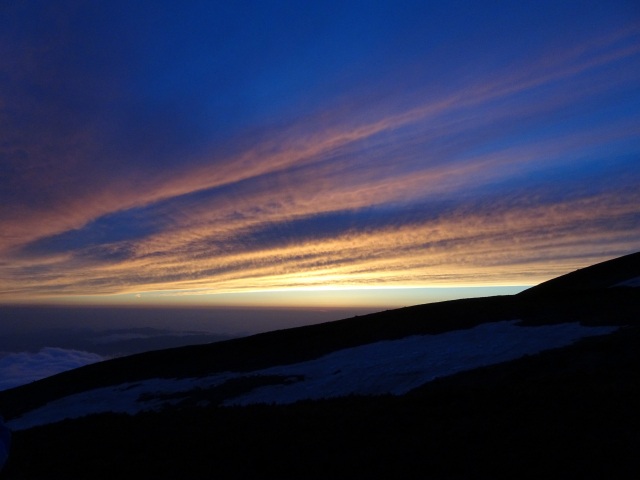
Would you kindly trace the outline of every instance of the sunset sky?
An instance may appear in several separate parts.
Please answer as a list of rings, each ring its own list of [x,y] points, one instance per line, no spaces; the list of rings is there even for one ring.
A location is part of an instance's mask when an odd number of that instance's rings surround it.
[[[576,268],[640,250],[640,4],[636,1],[525,1],[66,1],[4,1],[0,7],[0,303],[46,303],[144,305],[300,306],[305,305],[389,306],[425,303],[426,299],[514,292]]]

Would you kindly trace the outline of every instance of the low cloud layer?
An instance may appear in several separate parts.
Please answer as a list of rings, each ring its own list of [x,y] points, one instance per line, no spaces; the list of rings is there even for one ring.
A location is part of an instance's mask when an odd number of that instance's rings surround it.
[[[59,373],[103,360],[102,356],[89,352],[50,347],[46,347],[35,353],[27,352],[0,354],[0,391],[25,384]]]
[[[0,351],[5,355],[23,355],[19,352],[43,352],[54,346],[62,352],[92,352],[102,357],[116,357],[154,350],[197,344],[211,343],[237,337],[241,334],[216,333],[198,330],[180,330],[135,326],[150,323],[163,324],[162,316],[157,315],[159,311],[129,311],[122,309],[104,309],[101,313],[103,318],[114,323],[128,324],[127,328],[112,328],[97,325],[95,313],[88,309],[71,309],[64,309],[64,313],[70,313],[69,318],[65,319],[65,324],[93,324],[93,327],[74,326],[70,327],[56,326],[56,320],[50,315],[43,321],[37,314],[38,310],[31,311],[31,326],[7,328],[0,324]],[[12,316],[25,316],[29,309],[9,308],[0,310],[10,321]],[[188,312],[175,316],[171,319],[178,324],[189,322],[189,316]],[[210,328],[216,328],[216,323],[211,313],[209,317]],[[203,320],[201,327],[208,327]],[[24,353],[28,356],[33,353]]]

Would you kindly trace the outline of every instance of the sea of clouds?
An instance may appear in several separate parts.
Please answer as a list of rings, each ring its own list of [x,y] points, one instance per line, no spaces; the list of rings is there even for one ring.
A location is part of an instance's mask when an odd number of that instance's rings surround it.
[[[37,352],[0,353],[0,390],[4,390],[35,381],[65,371],[100,361],[105,359],[100,355],[90,352],[51,347],[46,347]]]

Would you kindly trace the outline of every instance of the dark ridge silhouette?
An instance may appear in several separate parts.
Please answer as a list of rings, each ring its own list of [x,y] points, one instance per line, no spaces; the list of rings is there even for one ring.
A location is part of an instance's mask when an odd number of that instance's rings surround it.
[[[535,294],[555,292],[564,292],[574,290],[589,290],[606,288],[610,288],[629,280],[640,276],[640,252],[637,252],[586,267],[550,280],[533,287],[522,292],[519,295],[523,296]]]
[[[640,275],[640,252],[580,270],[542,284],[518,295],[450,301],[404,308],[322,324],[272,332],[217,343],[143,353],[83,367],[0,393],[0,411],[8,420],[60,397],[94,388],[143,379],[201,376],[224,371],[242,372],[312,359],[339,349],[418,334],[436,334],[501,320],[520,320],[523,325],[544,325],[569,322],[621,326],[615,333],[584,339],[573,345],[437,379],[400,396],[353,396],[283,405],[235,407],[201,406],[201,400],[226,392],[199,391],[175,408],[133,415],[106,413],[14,432],[11,455],[0,479],[35,478],[244,478],[599,478],[640,479],[640,423],[636,412],[640,399],[640,301],[637,288],[609,288]],[[246,377],[224,385],[225,389],[240,393],[263,383],[288,382],[288,378]]]
[[[244,479],[248,478],[311,479],[338,478],[362,479],[381,478],[489,479],[493,478],[595,478],[637,479],[640,472],[640,458],[637,454],[640,426],[636,410],[640,396],[640,348],[640,330],[636,327],[610,335],[585,340],[573,346],[436,380],[404,396],[356,397],[304,402],[286,406],[267,406],[191,408],[130,416],[122,414],[102,414],[14,433],[14,448],[3,479],[26,478],[106,479],[127,477],[164,479],[187,478]]]
[[[584,285],[588,279],[593,286],[600,272],[607,278],[605,285],[615,284],[640,275],[640,252],[589,267],[552,280],[517,295],[455,300],[408,307],[319,324],[269,332],[247,337],[207,344],[152,351],[114,359],[69,371],[29,384],[5,391],[0,391],[0,412],[9,419],[58,398],[90,389],[151,378],[179,378],[203,376],[225,371],[248,371],[314,359],[338,349],[349,348],[377,341],[395,339],[418,334],[434,334],[455,330],[471,328],[486,322],[519,319],[526,325],[537,325],[577,321],[587,325],[624,325],[636,323],[640,317],[637,289],[591,288],[588,295],[584,295],[575,285]],[[569,287],[565,289],[551,288],[555,280]]]

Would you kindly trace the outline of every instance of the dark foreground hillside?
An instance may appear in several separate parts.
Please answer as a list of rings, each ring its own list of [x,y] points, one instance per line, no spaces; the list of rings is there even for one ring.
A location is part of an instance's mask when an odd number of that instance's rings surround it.
[[[437,379],[400,396],[355,396],[282,405],[253,405],[240,407],[196,406],[201,392],[193,391],[192,402],[155,413],[101,414],[15,431],[10,457],[0,479],[90,479],[136,478],[140,479],[211,478],[225,479],[426,478],[575,478],[640,479],[640,294],[637,288],[611,286],[639,276],[636,253],[632,269],[619,260],[585,269],[517,296],[465,300],[418,306],[309,327],[293,329],[209,345],[152,352],[93,365],[0,393],[0,412],[10,419],[60,397],[98,387],[152,378],[201,376],[224,370],[250,372],[258,368],[314,358],[339,349],[413,335],[469,329],[486,322],[519,319],[521,325],[537,326],[570,322],[621,327],[613,333],[583,339],[571,345]],[[604,285],[594,280],[603,273],[607,277]]]
[[[453,330],[466,329],[488,322],[519,319],[526,325],[538,325],[565,322],[579,322],[585,325],[630,325],[640,319],[640,299],[636,289],[600,289],[583,293],[578,291],[565,293],[548,292],[543,295],[475,298],[421,305],[367,315],[328,323],[272,332],[206,345],[200,345],[148,352],[89,365],[6,391],[0,391],[0,414],[9,419],[60,397],[94,388],[150,378],[174,378],[197,377],[223,371],[250,371],[274,365],[306,361],[337,350],[378,341],[401,338],[411,335],[436,334]]]
[[[15,433],[13,455],[2,478],[174,478],[494,478],[640,478],[640,422],[636,407],[640,404],[640,333],[636,326],[608,336],[587,339],[571,347],[438,380],[402,397],[357,397],[327,401],[305,402],[289,406],[259,406],[198,409],[140,414],[134,417],[106,414]]]

